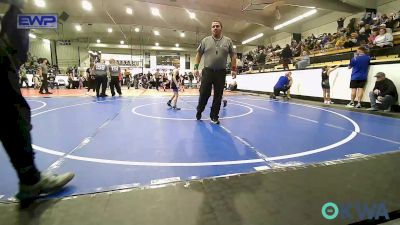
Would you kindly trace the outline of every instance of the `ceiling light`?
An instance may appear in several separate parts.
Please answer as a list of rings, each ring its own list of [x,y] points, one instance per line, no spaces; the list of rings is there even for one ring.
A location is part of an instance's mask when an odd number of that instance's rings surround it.
[[[75,29],[78,31],[81,31],[82,29],[83,28],[79,25],[75,25]]]
[[[98,51],[98,53],[102,53],[102,51]]]
[[[135,28],[135,32],[139,32],[140,30],[140,28]]]
[[[177,46],[175,47],[179,48],[179,44],[178,43],[174,45]]]
[[[121,45],[124,45],[124,41],[122,39],[120,42]]]
[[[50,44],[50,40],[48,39],[43,39],[43,42],[46,44]]]
[[[99,39],[97,39],[97,43],[101,43],[101,40]]]
[[[36,37],[36,35],[32,33],[29,33],[29,37],[35,39]]]
[[[86,0],[84,0],[83,2],[82,0],[82,5],[83,9],[87,11],[91,11],[93,7],[92,8],[92,3]]]
[[[290,20],[278,25],[274,27],[274,30],[277,30],[287,26],[303,19],[312,15],[316,13],[317,11],[318,10],[315,9],[311,10],[305,13]]]
[[[180,37],[185,37],[185,33],[183,32],[181,32],[180,35]]]
[[[159,43],[155,43],[155,46],[159,46]]]
[[[45,7],[46,4],[44,0],[35,0],[35,5],[38,7],[42,7],[40,8]]]
[[[265,34],[261,33],[257,35],[246,40],[242,42],[242,44],[246,44],[259,38],[263,36]]]
[[[158,31],[154,31],[154,35],[158,36],[159,34],[160,36],[160,32]]]
[[[108,32],[111,33],[113,31],[112,28],[108,28]]]
[[[238,47],[235,45],[233,45],[233,48],[236,49]]]
[[[153,16],[160,16],[160,12],[158,8],[151,8],[151,12]]]
[[[128,7],[126,9],[126,13],[130,15],[134,14],[133,13],[133,12],[132,8]]]
[[[189,14],[190,19],[195,19],[196,18],[196,14],[192,12],[188,12]]]

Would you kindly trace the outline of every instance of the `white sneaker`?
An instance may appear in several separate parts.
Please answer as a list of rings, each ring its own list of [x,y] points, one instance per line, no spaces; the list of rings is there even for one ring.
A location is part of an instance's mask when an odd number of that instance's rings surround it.
[[[328,104],[328,101],[324,101],[324,104]]]
[[[361,104],[360,103],[356,103],[358,104],[354,107],[359,109],[362,108]]]
[[[355,106],[354,103],[355,102],[351,102],[347,104],[346,107],[349,108],[353,108]]]
[[[328,101],[328,104],[334,104],[334,102],[330,101]]]

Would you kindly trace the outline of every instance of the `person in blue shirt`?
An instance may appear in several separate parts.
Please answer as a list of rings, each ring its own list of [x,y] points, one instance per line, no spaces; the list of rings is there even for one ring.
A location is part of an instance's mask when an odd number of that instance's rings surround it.
[[[290,89],[292,82],[291,72],[287,72],[286,74],[285,72],[285,76],[281,76],[278,81],[274,87],[274,91],[272,95],[270,96],[272,99],[276,99],[276,97],[281,91],[285,93]]]
[[[369,69],[370,61],[370,56],[366,54],[366,50],[367,51],[365,47],[359,47],[357,51],[356,56],[352,59],[351,60],[349,65],[349,69],[352,69],[350,86],[351,90],[351,102],[345,107],[350,107],[361,108],[361,102],[364,92],[364,88],[367,82],[368,73]],[[355,99],[357,102],[357,104],[355,104]]]

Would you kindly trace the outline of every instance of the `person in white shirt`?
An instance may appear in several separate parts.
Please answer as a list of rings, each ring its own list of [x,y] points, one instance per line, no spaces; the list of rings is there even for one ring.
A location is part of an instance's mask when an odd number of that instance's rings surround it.
[[[373,43],[374,45],[375,46],[380,47],[393,46],[393,35],[391,33],[387,33],[385,28],[380,28],[379,33],[379,35],[375,38]]]
[[[296,65],[296,69],[303,69],[309,66],[310,64],[310,58],[307,51],[303,51],[302,55],[302,59],[297,62],[296,61],[295,67]]]

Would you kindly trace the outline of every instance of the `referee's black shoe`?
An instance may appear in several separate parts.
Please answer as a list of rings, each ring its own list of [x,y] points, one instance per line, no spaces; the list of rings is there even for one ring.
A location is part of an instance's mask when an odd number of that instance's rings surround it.
[[[196,115],[196,119],[199,120],[201,120],[202,115],[201,112],[197,111]]]
[[[215,124],[220,124],[220,122],[218,118],[211,118],[211,122]]]

